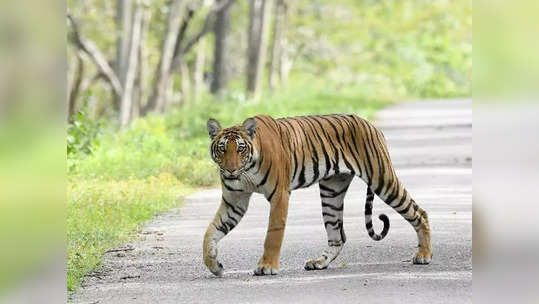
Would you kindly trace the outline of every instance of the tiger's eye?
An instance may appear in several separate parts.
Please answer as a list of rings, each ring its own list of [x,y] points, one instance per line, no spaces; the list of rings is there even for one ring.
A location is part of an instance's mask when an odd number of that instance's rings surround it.
[[[240,154],[241,153],[245,150],[245,146],[244,145],[239,145],[241,146],[238,146],[237,150]]]
[[[225,152],[225,146],[223,145],[219,145],[218,148],[219,151],[223,153]]]

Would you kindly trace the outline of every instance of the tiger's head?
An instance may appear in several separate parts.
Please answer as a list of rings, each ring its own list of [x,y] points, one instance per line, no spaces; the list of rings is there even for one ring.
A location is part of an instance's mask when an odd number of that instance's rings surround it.
[[[213,160],[219,167],[221,175],[227,178],[236,178],[242,174],[258,157],[257,146],[255,140],[255,136],[257,129],[257,121],[253,118],[249,118],[244,121],[242,125],[233,126],[229,128],[222,129],[220,123],[211,117],[207,122],[207,127],[208,133],[211,139],[210,154]]]

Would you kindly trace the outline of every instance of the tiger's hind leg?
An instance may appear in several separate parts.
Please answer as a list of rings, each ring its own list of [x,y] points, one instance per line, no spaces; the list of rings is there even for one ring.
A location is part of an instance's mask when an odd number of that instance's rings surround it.
[[[307,270],[317,270],[326,269],[331,262],[339,255],[343,248],[346,238],[343,226],[343,217],[344,197],[353,178],[353,175],[347,175],[341,174],[323,180],[319,182],[323,219],[328,239],[328,246],[321,255],[320,257],[307,261],[304,268]]]
[[[387,204],[400,214],[403,218],[409,222],[417,233],[419,248],[418,252],[413,256],[413,264],[430,264],[432,257],[432,252],[430,231],[430,227],[427,214],[411,197],[397,177],[393,170],[391,170],[392,175],[391,179],[384,181],[382,185],[375,183],[372,185],[375,193]]]

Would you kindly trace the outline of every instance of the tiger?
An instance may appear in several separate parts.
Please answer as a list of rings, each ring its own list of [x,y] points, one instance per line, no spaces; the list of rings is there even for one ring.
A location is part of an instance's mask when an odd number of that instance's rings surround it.
[[[324,270],[342,252],[346,239],[343,224],[343,212],[344,198],[351,182],[356,175],[367,184],[365,208],[365,226],[370,237],[378,242],[387,235],[389,228],[389,218],[383,213],[378,218],[384,223],[381,234],[375,233],[372,223],[372,207],[375,194],[407,220],[416,231],[419,247],[412,259],[412,264],[430,264],[432,257],[430,229],[427,213],[412,198],[395,173],[383,133],[367,120],[355,115],[333,114],[290,117],[277,119],[264,115],[247,118],[242,124],[223,129],[218,121],[212,118],[207,121],[207,130],[211,141],[209,154],[219,169],[222,192],[221,202],[213,219],[206,230],[203,241],[203,261],[210,272],[219,277],[223,276],[224,268],[218,259],[218,242],[237,226],[247,211],[252,193],[262,193],[270,204],[269,219],[264,245],[264,250],[253,273],[258,276],[278,274],[280,254],[287,219],[290,192],[319,183],[323,220],[327,235],[327,246],[319,256],[305,262],[304,270]]]

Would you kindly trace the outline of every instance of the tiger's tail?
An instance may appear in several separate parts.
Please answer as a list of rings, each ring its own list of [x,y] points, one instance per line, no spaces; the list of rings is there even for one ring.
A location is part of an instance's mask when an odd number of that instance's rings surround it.
[[[387,234],[390,226],[389,218],[384,214],[379,214],[379,218],[383,223],[383,228],[381,234],[375,233],[372,223],[372,213],[374,197],[374,193],[369,186],[367,190],[365,206],[365,224],[367,231],[369,235],[373,240],[378,241],[382,240]]]

